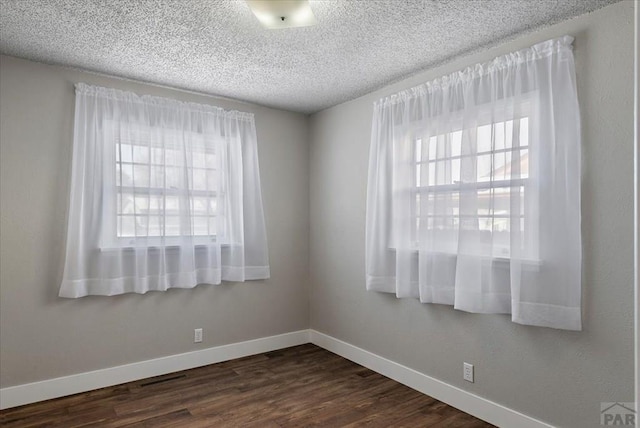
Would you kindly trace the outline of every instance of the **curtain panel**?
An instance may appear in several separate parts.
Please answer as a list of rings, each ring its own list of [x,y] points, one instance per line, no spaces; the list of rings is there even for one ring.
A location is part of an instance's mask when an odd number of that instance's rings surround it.
[[[79,83],[76,88],[74,139],[65,265],[59,296],[74,298],[90,295],[114,295],[132,292],[138,293],[173,288],[191,288],[201,283],[218,284],[222,281],[239,281],[268,278],[270,274],[260,183],[254,115],[209,106],[91,86]]]
[[[421,302],[453,305],[455,309],[471,312],[511,314],[512,321],[523,324],[573,330],[581,330],[580,124],[571,36],[564,36],[463,70],[382,99],[374,103],[367,196],[366,241],[366,285],[368,290],[393,293],[399,298],[418,298]]]

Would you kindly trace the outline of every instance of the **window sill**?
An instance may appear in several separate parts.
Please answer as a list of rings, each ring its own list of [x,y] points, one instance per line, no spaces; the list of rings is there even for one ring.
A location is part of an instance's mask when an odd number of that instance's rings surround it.
[[[509,269],[511,265],[511,258],[507,257],[474,256],[467,256],[470,257],[474,257],[480,259],[485,265],[490,264],[496,268]],[[522,265],[524,269],[531,271],[539,271],[544,264],[543,260],[535,259],[520,259],[519,261]],[[440,252],[431,252],[430,255],[443,258],[457,258],[459,254]],[[414,248],[409,249],[413,256],[418,257],[420,251]],[[388,248],[392,251],[397,251],[397,248]]]
[[[97,248],[101,252],[113,252],[118,251],[133,252],[140,249],[152,251],[167,251],[176,252],[182,250],[182,245],[174,244],[163,245],[153,243],[155,244],[141,245],[120,245],[104,246]],[[213,245],[217,245],[216,241],[214,239],[206,244],[201,241],[192,245],[195,250],[203,250],[208,247]],[[220,243],[218,247],[227,248],[232,245],[228,243]]]

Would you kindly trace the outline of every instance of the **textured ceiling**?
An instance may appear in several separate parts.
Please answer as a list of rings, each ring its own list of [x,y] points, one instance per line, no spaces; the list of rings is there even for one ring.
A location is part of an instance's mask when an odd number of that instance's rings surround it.
[[[458,55],[492,45],[522,33],[600,8],[616,0],[311,0],[311,5],[319,22],[317,26],[279,30],[265,30],[242,0],[0,0],[0,52],[5,54],[238,99],[288,110],[311,113],[357,97],[422,69],[442,63]]]

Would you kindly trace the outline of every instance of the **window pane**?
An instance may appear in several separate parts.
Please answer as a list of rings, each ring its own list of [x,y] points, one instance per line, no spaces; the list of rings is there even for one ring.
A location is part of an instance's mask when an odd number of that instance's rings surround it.
[[[149,213],[153,215],[163,215],[164,210],[163,197],[160,195],[150,195],[149,198]]]
[[[218,234],[217,230],[218,218],[216,217],[209,217],[208,220],[209,234],[212,235],[216,235]]]
[[[451,179],[452,183],[450,184],[455,184],[460,182],[460,159],[455,159],[451,161]]]
[[[136,230],[135,235],[141,237],[149,236],[148,233],[149,218],[145,215],[137,215],[133,218],[135,219],[135,224]]]
[[[477,156],[477,182],[486,182],[492,179],[492,154],[486,154]]]
[[[506,164],[506,152],[501,152],[494,155],[493,164],[493,180],[505,180]]]
[[[496,188],[477,191],[477,215],[489,215],[508,216],[511,212],[511,202],[512,198],[516,198],[521,199],[520,204],[521,204],[524,197],[524,187],[518,187],[519,191],[513,191],[508,187],[503,188]],[[474,214],[472,213],[466,212],[465,214]],[[473,195],[468,197],[474,197]]]
[[[138,163],[149,163],[149,148],[144,146],[136,145],[134,146],[133,147],[133,162]]]
[[[432,186],[436,185],[436,174],[435,163],[430,163],[425,165],[428,169],[428,186]]]
[[[497,228],[493,233],[492,237],[493,241],[493,256],[500,258],[506,258],[510,257],[510,233],[508,230],[504,230]]]
[[[149,187],[149,167],[146,165],[133,165],[133,185],[136,187]]]
[[[115,174],[115,184],[116,186],[120,186],[122,185],[121,182],[122,166],[120,163],[116,163]]]
[[[122,214],[133,214],[134,204],[134,198],[132,194],[119,194],[117,198],[117,213]]]
[[[435,149],[434,159],[440,159],[446,156],[445,153],[445,140],[446,136],[445,135],[441,135],[436,138],[435,143],[434,145]]]
[[[164,218],[165,222],[165,236],[181,236],[179,216],[167,216]]]
[[[209,234],[208,231],[208,217],[193,217],[193,235],[200,236],[205,236]]]
[[[155,148],[151,148],[151,163],[156,165],[160,165],[164,164],[164,156],[165,150],[161,148],[157,148],[153,147]]]
[[[529,176],[529,151],[527,150],[523,150],[519,153],[521,153],[520,162],[520,177],[523,178],[528,178]]]
[[[207,174],[207,190],[212,191],[217,191],[218,189],[218,172],[216,171],[208,171]]]
[[[165,161],[167,165],[182,165],[183,163],[183,159],[180,152],[176,150],[167,149],[165,152]]]
[[[436,159],[437,149],[437,138],[434,136],[429,139],[429,145],[428,143],[429,148],[429,152],[428,159],[430,160],[434,160]]]
[[[205,153],[203,152],[195,152],[193,153],[192,154],[192,167],[197,168],[202,168],[206,167],[206,160]]]
[[[529,121],[528,117],[523,117],[525,118],[520,119],[520,146],[527,146],[528,144],[529,126]]]
[[[439,161],[430,165],[435,168],[435,185],[439,185],[450,184],[447,181],[447,167],[448,161]]]
[[[459,212],[460,193],[456,191],[450,191],[446,192],[429,193],[425,200],[419,199],[422,204],[421,209],[422,209],[421,214],[429,216],[457,216]]]
[[[128,144],[119,144],[120,160],[122,162],[131,162],[133,161],[132,150],[132,146]]]
[[[178,189],[180,186],[180,175],[181,169],[177,167],[166,167],[165,172],[165,187],[169,189]]]
[[[160,236],[162,235],[161,222],[161,218],[158,216],[149,216],[148,219],[148,236]]]
[[[202,169],[192,169],[192,189],[197,190],[207,190],[207,177],[206,170]]]
[[[485,125],[477,128],[477,153],[487,152],[491,151],[492,147],[492,125]]]
[[[462,132],[462,130],[454,132],[451,135],[451,156],[455,157],[460,156],[461,152]]]
[[[514,124],[513,120],[512,120],[505,122],[505,143],[503,147],[498,147],[501,148],[511,148],[513,145],[513,124]]]
[[[118,236],[125,237],[131,237],[135,236],[135,225],[133,216],[118,216],[118,220],[117,224],[118,228]]]
[[[165,187],[165,171],[163,166],[150,166],[150,187],[161,188]]]
[[[121,164],[116,164],[116,186],[126,186],[128,187],[133,186],[133,166],[130,164]]]
[[[192,215],[207,215],[211,214],[209,202],[207,197],[193,197],[191,200],[191,205]]]
[[[478,230],[488,232],[492,231],[492,218],[488,217],[479,217],[478,220]]]
[[[136,195],[135,198],[135,213],[138,215],[143,214],[147,214],[149,209],[149,199],[147,195]]]
[[[164,207],[166,215],[178,215],[179,213],[179,209],[180,205],[179,202],[179,198],[176,196],[166,196],[164,199]]]
[[[205,155],[206,161],[206,166],[209,168],[214,168],[218,167],[217,158],[218,157],[214,154],[208,153]]]

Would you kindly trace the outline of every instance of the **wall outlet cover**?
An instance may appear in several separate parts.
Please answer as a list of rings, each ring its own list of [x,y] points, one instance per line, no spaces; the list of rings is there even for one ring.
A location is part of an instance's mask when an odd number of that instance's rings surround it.
[[[472,364],[464,362],[463,365],[463,376],[464,380],[474,383],[474,367]]]
[[[203,340],[203,329],[201,328],[196,328],[198,329],[194,329],[194,343],[201,343]]]

